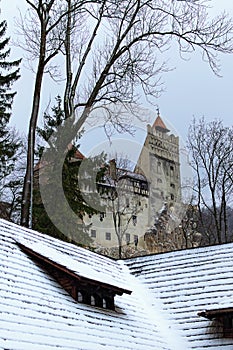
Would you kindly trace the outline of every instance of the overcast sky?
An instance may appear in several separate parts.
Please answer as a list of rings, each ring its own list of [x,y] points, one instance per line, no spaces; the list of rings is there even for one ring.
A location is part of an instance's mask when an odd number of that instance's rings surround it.
[[[233,55],[220,55],[221,69],[222,78],[216,77],[210,69],[207,63],[202,62],[200,54],[191,55],[188,61],[181,60],[175,49],[169,52],[172,67],[176,66],[176,69],[164,75],[163,80],[165,84],[165,91],[157,101],[160,111],[161,116],[169,120],[176,129],[179,135],[185,139],[188,127],[193,116],[198,117],[204,116],[209,120],[216,118],[222,119],[227,126],[232,125],[232,105],[233,99],[232,95],[233,87]],[[17,95],[15,99],[12,122],[20,131],[27,132],[31,108],[32,100],[33,76],[31,72],[22,67],[20,80],[14,87],[17,91]],[[1,0],[0,4],[1,10],[1,20],[6,19],[8,23],[8,33],[13,39],[14,33],[14,18],[17,14],[17,7],[24,9],[26,0]],[[217,14],[225,9],[233,16],[233,4],[232,0],[213,0],[209,2],[213,7],[212,12]],[[59,89],[52,84],[49,89],[54,91],[50,96],[50,92],[43,93],[43,107],[45,108],[49,101]],[[19,49],[12,47],[12,57],[21,57],[22,55]],[[154,107],[149,107],[153,110]]]

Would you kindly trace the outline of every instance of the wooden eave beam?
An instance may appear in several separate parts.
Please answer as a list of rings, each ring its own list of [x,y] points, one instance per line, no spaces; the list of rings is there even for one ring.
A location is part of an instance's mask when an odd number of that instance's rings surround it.
[[[233,308],[221,308],[223,309],[218,309],[206,310],[198,313],[198,317],[199,316],[206,318],[210,320],[224,316],[231,315],[233,316]]]
[[[23,251],[28,255],[36,260],[43,265],[43,263],[48,265],[68,275],[74,279],[78,282],[84,284],[88,284],[96,286],[100,286],[104,289],[106,289],[113,292],[118,295],[122,295],[124,293],[131,295],[132,291],[122,288],[111,285],[100,281],[87,278],[79,275],[74,272],[66,267],[60,264],[55,262],[48,258],[38,253],[19,242],[16,242],[17,244],[21,249]]]

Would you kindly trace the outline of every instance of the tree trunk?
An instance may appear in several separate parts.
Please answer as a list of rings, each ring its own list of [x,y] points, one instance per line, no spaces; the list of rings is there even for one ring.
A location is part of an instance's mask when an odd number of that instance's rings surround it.
[[[26,168],[26,172],[24,180],[22,199],[21,212],[21,225],[28,227],[30,226],[30,210],[32,210],[32,201],[33,179],[34,156],[35,142],[35,135],[38,117],[40,102],[41,93],[41,89],[44,71],[45,63],[46,41],[46,28],[43,28],[41,35],[40,57],[38,65],[35,85],[31,117],[30,120],[28,138],[27,161]]]

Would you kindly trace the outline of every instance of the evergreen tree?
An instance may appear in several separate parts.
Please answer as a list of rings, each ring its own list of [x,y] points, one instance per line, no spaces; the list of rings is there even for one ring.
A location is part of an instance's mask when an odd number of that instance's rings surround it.
[[[34,173],[33,217],[33,228],[40,231],[67,241],[84,245],[89,245],[92,241],[89,236],[88,232],[88,228],[84,223],[82,218],[86,215],[91,215],[97,212],[87,204],[83,198],[79,185],[78,178],[80,165],[82,160],[76,155],[80,155],[78,150],[79,146],[77,142],[81,135],[78,135],[72,145],[70,143],[62,168],[62,186],[66,199],[69,204],[68,208],[59,196],[60,190],[59,191],[60,165],[59,167],[60,158],[58,149],[60,146],[59,142],[60,134],[64,137],[65,129],[64,125],[65,117],[62,107],[62,102],[59,95],[56,99],[57,104],[52,109],[52,115],[44,113],[44,124],[43,128],[37,128],[37,134],[39,137],[38,148],[39,162]],[[46,183],[42,185],[45,187],[48,198],[51,198],[51,202],[54,209],[52,219],[46,209],[42,200],[39,185],[40,170],[43,160],[42,156],[43,152],[51,152],[52,156],[52,175],[46,176]],[[72,210],[76,217],[74,221],[70,220],[68,211]],[[61,127],[64,133],[59,133]],[[60,230],[61,225],[66,230]],[[62,144],[65,141],[61,140]]]
[[[9,61],[10,51],[8,47],[10,38],[5,37],[7,28],[7,22],[3,20],[0,24],[0,196],[2,196],[3,191],[6,186],[6,178],[12,171],[14,167],[15,161],[17,156],[17,152],[20,146],[20,142],[18,138],[14,132],[9,128],[9,123],[11,115],[11,111],[14,97],[16,93],[11,91],[12,84],[20,77],[19,72],[19,65],[22,60]]]

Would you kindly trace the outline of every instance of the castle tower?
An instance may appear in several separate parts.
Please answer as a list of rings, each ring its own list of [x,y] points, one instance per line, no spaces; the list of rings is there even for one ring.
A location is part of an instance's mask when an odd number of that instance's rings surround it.
[[[147,135],[140,155],[137,164],[135,171],[139,173],[144,173],[150,185],[150,192],[148,218],[148,226],[153,225],[156,216],[158,212],[163,206],[166,201],[168,208],[174,205],[178,202],[180,202],[181,196],[180,164],[179,155],[179,138],[173,134],[171,134],[169,129],[167,128],[158,111],[157,117],[153,125],[148,125],[147,130]]]

